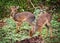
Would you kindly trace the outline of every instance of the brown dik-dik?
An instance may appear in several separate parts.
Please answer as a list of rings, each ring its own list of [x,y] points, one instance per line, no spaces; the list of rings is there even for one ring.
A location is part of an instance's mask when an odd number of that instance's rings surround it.
[[[50,24],[51,18],[52,18],[51,13],[49,13],[45,11],[41,10],[41,14],[40,12],[38,19],[37,17],[36,23],[34,27],[31,31],[30,33],[31,37],[35,32],[36,31],[40,32],[40,36],[42,31],[42,30],[44,26],[45,26],[49,29],[51,37],[52,37],[52,31],[51,22]],[[46,36],[48,32],[48,31],[47,29],[47,31]]]
[[[20,7],[16,6],[11,6],[10,10],[11,8],[11,15],[14,20],[15,20],[16,24],[17,32],[19,31],[19,26],[21,26],[21,24],[25,21],[29,23],[29,25],[33,26],[33,22],[35,18],[34,14],[33,14],[30,12],[20,12],[22,13],[17,12],[17,9]]]

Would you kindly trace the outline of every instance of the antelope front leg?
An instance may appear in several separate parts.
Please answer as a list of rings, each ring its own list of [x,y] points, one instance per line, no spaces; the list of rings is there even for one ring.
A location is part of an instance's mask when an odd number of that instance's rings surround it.
[[[35,30],[34,26],[35,28],[34,24],[30,23],[30,24],[32,27],[32,28],[29,32],[29,36],[32,37],[35,32]]]
[[[29,32],[29,36],[32,37],[34,33],[34,29],[32,28]]]
[[[39,27],[38,30],[39,33],[40,31],[39,35],[42,39],[42,27]]]
[[[20,33],[19,28],[21,26],[21,22],[16,22],[16,30],[17,34],[19,31]]]
[[[19,31],[19,27],[17,23],[16,24],[16,30],[17,34]]]
[[[46,31],[46,38],[48,35],[48,28]]]
[[[50,32],[50,37],[52,38],[53,37],[52,33],[52,29],[51,26],[49,30]]]
[[[52,28],[50,23],[48,21],[47,26],[48,24],[49,28],[50,37],[53,37],[52,32]]]
[[[49,31],[49,26],[46,24],[45,26],[47,27],[46,33],[46,37],[47,37],[49,32],[48,29]]]

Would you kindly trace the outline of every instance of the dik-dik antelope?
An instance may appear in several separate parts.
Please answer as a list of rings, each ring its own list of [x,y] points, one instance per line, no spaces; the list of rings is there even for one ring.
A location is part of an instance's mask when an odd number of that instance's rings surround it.
[[[50,31],[50,37],[52,37],[52,30],[51,23],[50,22],[52,18],[51,13],[49,13],[45,11],[41,10],[41,14],[40,12],[38,19],[37,17],[36,23],[34,27],[34,29],[33,27],[31,31],[30,32],[31,37],[36,31],[40,32],[40,36],[41,34],[42,30],[45,25]],[[47,36],[48,31],[48,29],[46,34]]]
[[[20,7],[18,6],[11,6],[10,10],[11,8],[11,15],[14,20],[15,20],[16,24],[17,32],[19,31],[19,28],[24,21],[28,22],[30,26],[31,24],[32,28],[34,24],[33,23],[33,22],[35,18],[34,14],[33,14],[30,12],[20,12],[22,13],[17,12],[17,9]]]

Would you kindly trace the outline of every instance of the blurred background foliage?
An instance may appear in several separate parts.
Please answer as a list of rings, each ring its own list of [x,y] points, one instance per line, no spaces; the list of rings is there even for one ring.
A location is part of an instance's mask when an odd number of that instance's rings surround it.
[[[23,23],[20,30],[21,30],[21,33],[16,33],[16,25],[14,20],[10,18],[9,19],[10,13],[10,6],[19,6],[20,8],[19,7],[19,12],[28,11],[34,13],[37,18],[38,13],[39,15],[40,9],[36,8],[37,9],[33,8],[33,7],[29,1],[30,0],[0,0],[0,19],[3,19],[6,21],[7,25],[5,25],[4,28],[3,26],[1,30],[0,28],[0,43],[13,43],[17,40],[20,40],[18,41],[25,39],[26,38],[30,38],[29,35],[28,30],[32,29],[31,28],[31,26],[29,26],[29,24],[25,22]],[[35,7],[37,7],[41,4],[45,4],[44,5],[52,8],[53,10],[52,9],[53,13],[52,18],[53,16],[51,23],[51,24],[53,28],[53,35],[55,36],[57,36],[52,39],[49,38],[49,34],[48,37],[45,37],[46,35],[45,36],[46,32],[46,27],[44,28],[42,33],[46,42],[47,43],[60,43],[60,22],[58,22],[58,20],[60,17],[60,0],[31,0]],[[5,19],[3,18],[7,18]]]
[[[20,7],[19,11],[22,12],[23,11],[27,11],[34,12],[35,9],[33,7],[29,1],[31,1],[29,0],[0,0],[0,19],[5,17],[9,17],[9,14],[7,13],[10,13],[9,8],[10,10],[10,6],[20,6]],[[54,12],[59,13],[60,9],[60,0],[30,0],[32,1],[32,2],[36,8],[37,7],[41,4],[41,3],[45,5],[45,6],[52,7],[52,9],[56,9],[52,11],[56,11]],[[60,18],[59,14],[58,15]]]

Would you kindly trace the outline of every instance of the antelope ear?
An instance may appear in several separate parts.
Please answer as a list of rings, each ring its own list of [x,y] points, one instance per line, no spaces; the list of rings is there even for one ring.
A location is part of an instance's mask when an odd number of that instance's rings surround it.
[[[17,6],[16,9],[19,9],[19,6]]]

